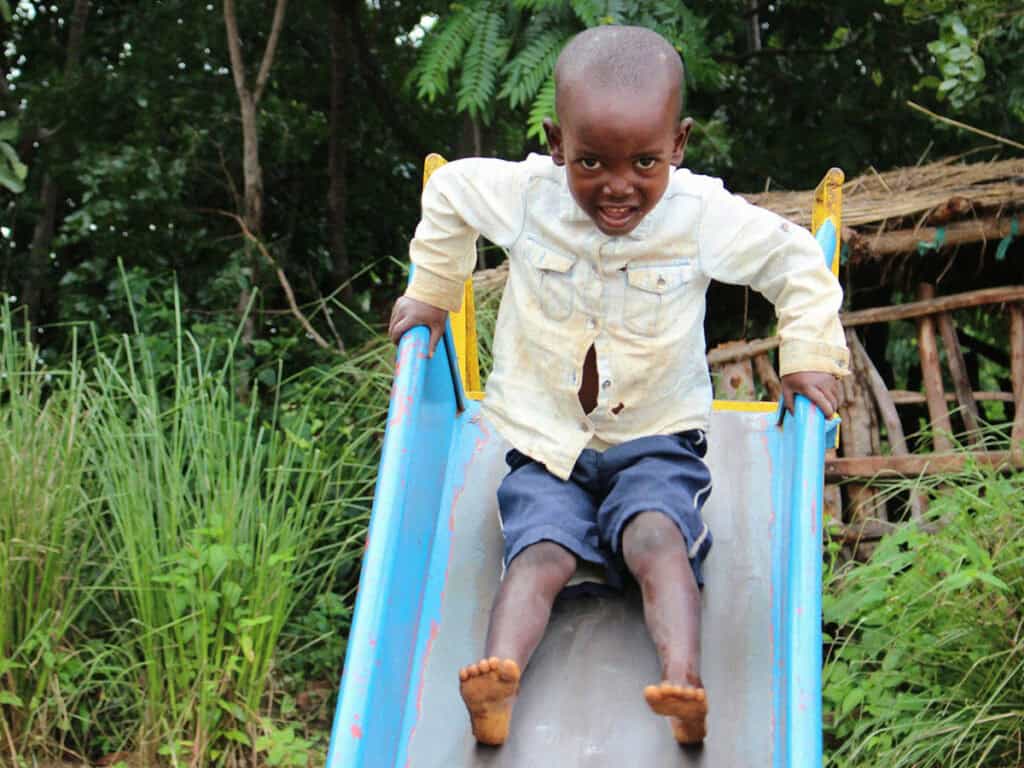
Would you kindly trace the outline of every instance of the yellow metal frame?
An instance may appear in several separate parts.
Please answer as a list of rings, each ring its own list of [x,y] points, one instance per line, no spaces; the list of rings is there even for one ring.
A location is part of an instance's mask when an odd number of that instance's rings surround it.
[[[473,287],[471,278],[465,282],[462,305],[459,311],[450,313],[449,320],[461,377],[466,397],[475,400],[482,400],[484,395],[480,376]],[[447,162],[440,154],[432,153],[424,161],[423,184],[424,188],[431,174]]]
[[[480,376],[473,287],[471,278],[466,281],[461,309],[449,316],[456,353],[465,393],[469,399],[482,400],[484,395]],[[832,260],[832,273],[838,275],[841,234],[842,187],[845,179],[843,171],[833,166],[826,174],[815,190],[811,232],[816,233],[825,221],[831,218],[836,232],[836,245]],[[764,413],[776,411],[778,403],[761,401],[734,401],[714,400],[713,405],[714,410]],[[425,159],[423,177],[424,188],[432,173],[447,162],[440,154],[432,153]]]
[[[836,234],[835,247],[831,262],[831,268],[834,275],[838,276],[841,236],[842,186],[845,180],[845,175],[840,168],[832,167],[825,175],[815,189],[812,215],[811,232],[816,234],[826,220],[832,219]]]

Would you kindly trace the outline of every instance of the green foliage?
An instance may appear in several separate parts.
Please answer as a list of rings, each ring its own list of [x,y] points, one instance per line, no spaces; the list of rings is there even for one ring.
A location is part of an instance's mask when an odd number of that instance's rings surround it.
[[[923,527],[908,525],[883,539],[867,565],[851,565],[832,576],[824,604],[825,621],[834,631],[824,676],[827,735],[832,747],[828,764],[840,768],[859,766],[999,768],[1017,763],[1024,730],[1024,622],[1019,611],[1024,602],[1024,526],[1019,507],[1024,490],[1024,474],[1004,475],[987,470],[968,470],[931,494],[928,520]]]
[[[90,398],[88,438],[96,453],[96,483],[105,515],[96,521],[95,535],[112,570],[110,586],[125,597],[125,617],[109,631],[129,654],[143,681],[133,706],[141,725],[140,751],[150,756],[156,744],[171,759],[217,765],[241,748],[227,734],[247,731],[253,744],[264,724],[259,713],[281,633],[297,601],[328,586],[343,563],[358,555],[357,541],[335,485],[340,461],[304,407],[285,416],[277,403],[263,416],[255,397],[247,407],[235,401],[231,355],[199,347],[179,325],[171,387],[165,392],[145,335],[126,337],[117,352],[97,354],[94,395]]]
[[[489,124],[502,102],[514,112],[526,107],[525,121],[527,137],[545,141],[542,125],[544,119],[554,116],[553,70],[559,53],[570,37],[585,28],[615,23],[644,25],[659,31],[685,55],[689,77],[697,84],[708,85],[718,81],[719,68],[711,56],[704,19],[678,3],[625,0],[516,0],[501,9],[501,4],[480,1],[452,6],[452,14],[440,19],[425,39],[421,58],[411,74],[420,97],[431,101],[447,92],[452,74],[460,72],[456,109]]]
[[[27,166],[21,162],[15,149],[11,144],[17,137],[17,125],[15,121],[9,119],[0,121],[0,185],[12,193],[17,194],[23,192],[25,187],[24,182],[28,172]]]
[[[83,605],[83,576],[92,553],[83,535],[85,504],[83,484],[87,452],[80,440],[86,414],[83,377],[77,356],[72,356],[65,369],[46,369],[31,338],[30,327],[16,327],[7,297],[0,293],[0,682],[0,718],[9,744],[16,743],[22,748],[47,736],[47,722],[52,718],[63,719],[53,692],[61,690],[58,680],[69,655],[63,647],[70,629]]]
[[[976,0],[966,3],[955,0],[886,0],[887,4],[901,7],[908,21],[937,28],[937,37],[927,45],[939,74],[928,74],[919,80],[919,87],[935,92],[939,100],[946,100],[957,110],[984,108],[986,102],[996,101],[1007,105],[1017,121],[1024,121],[1024,68],[1017,53],[1024,42],[1024,8],[998,0]],[[991,68],[999,73],[994,79],[988,75]]]

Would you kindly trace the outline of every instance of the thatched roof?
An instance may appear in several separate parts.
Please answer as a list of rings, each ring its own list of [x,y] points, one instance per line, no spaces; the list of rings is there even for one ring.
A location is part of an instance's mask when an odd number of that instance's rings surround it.
[[[879,228],[866,225],[888,223],[887,229],[904,228],[903,219],[913,218],[918,226],[928,223],[944,223],[955,218],[978,217],[1024,206],[1024,158],[968,163],[961,158],[948,158],[931,164],[897,169],[881,173],[872,170],[847,182],[843,187],[843,226],[874,232]],[[810,226],[813,191],[743,194],[747,199],[806,227]]]

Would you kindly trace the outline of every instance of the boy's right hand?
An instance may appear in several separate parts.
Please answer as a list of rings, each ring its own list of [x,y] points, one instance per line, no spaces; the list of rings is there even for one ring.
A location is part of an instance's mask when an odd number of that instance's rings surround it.
[[[397,345],[403,334],[411,328],[422,325],[428,327],[430,334],[428,356],[432,357],[439,341],[442,337],[446,329],[447,311],[407,296],[402,296],[395,303],[391,315],[388,333],[391,340]]]

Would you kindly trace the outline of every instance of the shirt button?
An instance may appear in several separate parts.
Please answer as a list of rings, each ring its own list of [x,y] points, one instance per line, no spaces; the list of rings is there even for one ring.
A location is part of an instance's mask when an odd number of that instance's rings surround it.
[[[602,388],[604,389],[608,389],[611,385],[611,381],[609,380],[604,380],[602,383]]]
[[[585,422],[581,422],[580,425],[581,431],[585,432],[589,431],[589,427],[587,423]]]
[[[593,318],[589,318],[587,321],[586,325],[589,330],[592,330],[596,328],[596,322]]]

